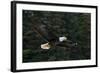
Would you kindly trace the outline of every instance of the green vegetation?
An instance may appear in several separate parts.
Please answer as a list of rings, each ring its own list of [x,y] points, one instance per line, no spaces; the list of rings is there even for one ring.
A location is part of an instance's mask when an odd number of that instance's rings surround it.
[[[90,44],[91,36],[90,32],[91,34],[91,19],[90,21],[91,15],[88,13],[79,13],[63,12],[59,12],[43,11],[35,11],[27,10],[23,10],[23,62],[33,62],[50,61],[55,61],[72,60],[79,60],[90,59],[91,57],[91,49]],[[35,25],[40,28],[46,28],[58,37],[63,36],[65,36],[70,40],[74,42],[77,42],[77,46],[73,47],[63,47],[55,46],[49,49],[50,50],[45,50],[41,49],[40,45],[46,43],[46,42],[43,38],[39,36],[39,34],[34,31],[33,28],[34,24]],[[48,32],[46,31],[44,30],[44,32]]]

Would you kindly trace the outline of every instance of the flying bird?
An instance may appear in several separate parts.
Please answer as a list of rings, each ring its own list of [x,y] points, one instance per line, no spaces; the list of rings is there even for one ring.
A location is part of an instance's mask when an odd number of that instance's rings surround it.
[[[52,30],[51,30],[45,25],[43,25],[45,24],[40,22],[36,22],[37,20],[36,19],[32,20],[32,18],[30,19],[29,20],[33,26],[32,25],[32,30],[36,32],[40,37],[42,37],[45,42],[46,43],[43,43],[39,46],[43,49],[49,49],[53,46],[66,47],[72,47],[77,45],[77,43],[73,43],[70,39],[69,41],[68,38],[63,35],[59,37],[54,34]],[[40,24],[41,24],[41,25],[40,26]]]

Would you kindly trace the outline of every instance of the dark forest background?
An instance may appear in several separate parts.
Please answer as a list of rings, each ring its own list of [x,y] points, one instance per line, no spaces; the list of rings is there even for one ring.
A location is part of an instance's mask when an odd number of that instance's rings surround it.
[[[91,57],[91,49],[90,45],[91,35],[91,25],[90,21],[91,23],[90,17],[91,19],[91,14],[87,13],[79,13],[63,12],[59,12],[43,11],[35,11],[27,10],[23,10],[23,54],[23,62],[34,62],[51,61],[56,61],[73,60],[81,60],[90,59]],[[44,43],[45,43],[45,39],[44,41],[43,38],[39,36],[39,34],[34,31],[33,28],[34,24],[35,25],[40,28],[47,28],[57,36],[59,37],[61,36],[65,36],[70,40],[77,43],[77,45],[73,47],[60,47],[56,46],[51,48],[47,50],[43,49],[41,49],[40,45]],[[46,32],[48,31],[43,31]]]

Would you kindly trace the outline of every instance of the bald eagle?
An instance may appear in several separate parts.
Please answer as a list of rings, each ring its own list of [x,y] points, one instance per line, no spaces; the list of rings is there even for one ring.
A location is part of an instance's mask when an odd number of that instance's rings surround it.
[[[77,43],[75,43],[70,40],[68,40],[68,38],[63,35],[58,37],[58,36],[55,35],[52,30],[48,29],[48,27],[42,23],[36,23],[35,24],[36,20],[33,20],[29,19],[29,20],[33,26],[32,25],[32,30],[36,32],[40,37],[42,37],[45,42],[46,43],[41,43],[40,47],[42,48],[40,49],[49,49],[53,46],[66,47],[73,47],[77,45]]]

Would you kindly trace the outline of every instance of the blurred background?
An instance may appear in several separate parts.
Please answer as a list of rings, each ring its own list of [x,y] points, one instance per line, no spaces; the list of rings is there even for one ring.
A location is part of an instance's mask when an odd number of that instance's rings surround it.
[[[91,39],[91,19],[91,14],[89,13],[80,13],[64,12],[60,12],[42,11],[37,11],[27,10],[23,10],[23,62],[34,62],[51,61],[56,61],[73,60],[83,60],[90,59],[91,57]],[[73,47],[73,45],[67,46],[61,46],[63,47],[58,46],[54,46],[47,50],[41,48],[40,45],[46,43],[46,42],[43,38],[39,36],[40,35],[33,30],[34,25],[35,26],[39,28],[36,28],[41,31],[41,30],[45,32],[43,33],[52,33],[56,36],[59,37],[63,36],[67,37],[67,39],[72,41],[72,43],[76,42],[77,44],[77,45]],[[64,43],[67,45],[70,43]],[[47,37],[53,37],[51,36],[53,35],[49,36]]]

